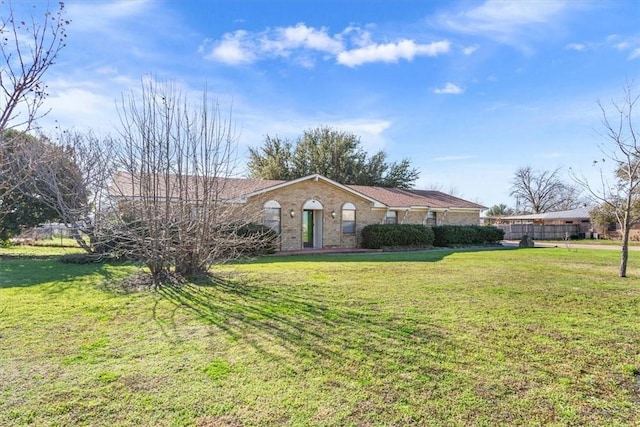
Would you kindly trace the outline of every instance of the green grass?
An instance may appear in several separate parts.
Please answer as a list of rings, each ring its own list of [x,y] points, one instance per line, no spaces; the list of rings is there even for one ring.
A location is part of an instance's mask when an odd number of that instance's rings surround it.
[[[216,282],[152,291],[126,293],[113,284],[138,268],[126,266],[60,264],[53,258],[0,258],[0,425],[156,425],[161,426],[348,425],[635,425],[640,416],[640,253],[630,253],[630,278],[617,278],[617,251],[538,249],[273,257],[219,268]]]
[[[38,240],[33,243],[34,246],[57,247],[79,248],[79,246],[76,240],[72,238],[66,237],[53,237],[51,238]]]
[[[621,247],[622,243],[621,240],[613,239],[573,239],[568,241],[569,244],[594,245],[616,246]],[[567,240],[537,240],[537,242],[550,243],[567,244]],[[631,240],[629,242],[629,246],[639,246],[640,242]]]

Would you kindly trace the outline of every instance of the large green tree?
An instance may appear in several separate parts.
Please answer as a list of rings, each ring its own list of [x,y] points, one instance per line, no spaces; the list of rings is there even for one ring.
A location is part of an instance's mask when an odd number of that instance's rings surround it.
[[[44,201],[41,193],[34,187],[29,185],[30,177],[34,170],[33,164],[35,159],[42,160],[47,157],[45,153],[46,143],[28,134],[12,130],[8,130],[1,134],[6,142],[0,146],[0,157],[13,159],[7,168],[3,168],[0,174],[0,187],[8,189],[0,194],[0,208],[4,214],[0,216],[0,240],[6,240],[17,235],[24,229],[30,228],[45,222],[61,219],[58,213]]]
[[[419,176],[419,171],[413,167],[408,159],[391,163],[387,162],[387,155],[383,150],[369,156],[361,145],[360,138],[352,133],[341,131],[325,126],[306,130],[294,143],[275,137],[266,136],[263,147],[249,148],[250,158],[248,165],[250,175],[255,178],[264,179],[289,180],[317,173],[343,184],[363,185],[404,188],[411,188]]]
[[[486,216],[490,217],[507,216],[513,215],[515,213],[514,209],[509,207],[505,204],[495,204],[485,212]]]

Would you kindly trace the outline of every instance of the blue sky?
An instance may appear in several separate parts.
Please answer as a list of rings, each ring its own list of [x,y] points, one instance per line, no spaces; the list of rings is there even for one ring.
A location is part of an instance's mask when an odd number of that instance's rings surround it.
[[[515,204],[509,196],[510,179],[517,168],[528,164],[538,169],[574,168],[596,179],[590,163],[601,156],[597,145],[606,141],[601,135],[599,100],[608,105],[612,99],[620,99],[627,78],[640,87],[640,4],[637,0],[501,1],[378,1],[157,0],[67,0],[65,9],[73,22],[68,30],[68,45],[48,75],[50,114],[39,124],[111,132],[117,121],[115,101],[122,94],[138,88],[144,75],[173,80],[195,97],[206,83],[225,111],[232,107],[242,150],[261,145],[266,135],[295,139],[304,130],[324,124],[357,134],[368,151],[386,150],[391,161],[409,157],[422,172],[416,188],[437,186],[488,206],[498,203]],[[13,0],[19,7],[32,2]]]

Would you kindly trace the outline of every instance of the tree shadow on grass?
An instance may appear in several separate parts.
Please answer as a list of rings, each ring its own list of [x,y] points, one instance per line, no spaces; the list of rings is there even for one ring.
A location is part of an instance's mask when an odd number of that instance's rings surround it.
[[[208,286],[190,284],[178,287],[164,287],[159,292],[163,298],[175,305],[176,310],[185,309],[235,339],[243,341],[264,355],[293,371],[298,371],[306,366],[321,366],[358,381],[371,377],[389,379],[399,372],[417,373],[424,378],[443,375],[441,356],[452,345],[435,324],[428,323],[423,316],[400,312],[388,313],[382,312],[377,305],[333,300],[329,297],[311,295],[303,290],[289,289],[273,289],[218,277]]]
[[[240,263],[263,264],[297,262],[315,262],[319,261],[326,262],[378,262],[382,263],[391,262],[437,262],[455,253],[468,252],[513,250],[518,248],[499,246],[484,246],[482,247],[444,248],[435,248],[422,250],[406,251],[370,252],[336,253],[316,252],[311,251],[307,254],[303,253],[287,254],[280,254],[278,253],[253,259],[237,261]]]
[[[51,283],[55,283],[56,286],[51,288],[52,290],[61,291],[65,288],[61,284],[62,282],[71,286],[84,277],[97,274],[107,281],[112,279],[111,273],[105,264],[67,264],[59,262],[59,256],[35,257],[17,257],[3,258],[0,262],[0,289],[18,287],[27,287],[41,285]]]

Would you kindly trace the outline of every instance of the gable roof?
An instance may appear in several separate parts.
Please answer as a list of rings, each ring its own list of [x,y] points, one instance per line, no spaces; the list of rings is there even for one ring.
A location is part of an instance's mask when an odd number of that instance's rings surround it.
[[[370,201],[374,207],[396,209],[421,208],[430,209],[463,209],[482,210],[486,207],[438,191],[420,190],[408,190],[393,188],[353,185],[344,185],[318,174],[314,174],[288,181],[276,180],[265,180],[242,178],[211,178],[208,184],[214,188],[220,200],[243,202],[254,196],[309,180],[321,181],[341,189],[353,195]],[[140,197],[139,179],[128,172],[117,172],[114,176],[109,192],[111,196],[133,198]],[[178,194],[178,176],[170,176],[168,192],[164,182],[159,182],[159,193],[174,199]],[[194,193],[195,185],[189,185],[187,181],[187,196],[189,200],[196,200],[198,195]],[[195,180],[197,177],[186,177],[187,180]]]
[[[244,195],[244,198],[248,198],[252,196],[288,186],[301,182],[309,180],[322,181],[339,188],[358,197],[365,199],[373,203],[375,207],[385,207],[380,201],[368,195],[353,188],[355,186],[350,186],[344,185],[318,174],[315,174],[307,176],[288,181],[282,181],[272,186],[257,190],[251,193]]]

